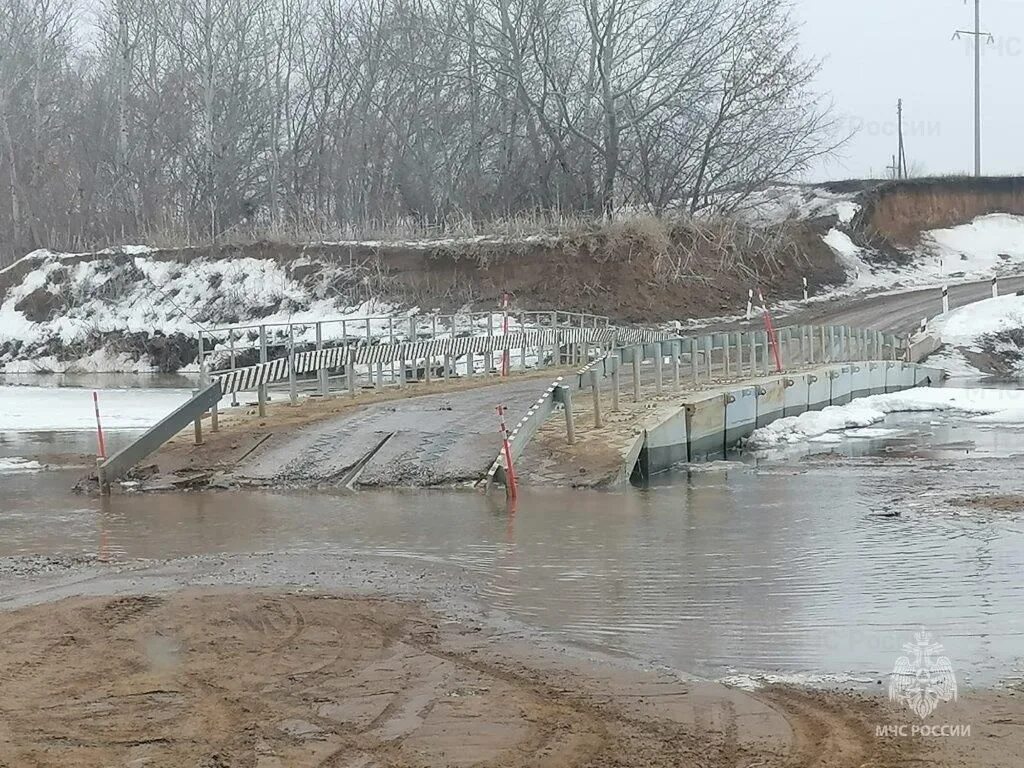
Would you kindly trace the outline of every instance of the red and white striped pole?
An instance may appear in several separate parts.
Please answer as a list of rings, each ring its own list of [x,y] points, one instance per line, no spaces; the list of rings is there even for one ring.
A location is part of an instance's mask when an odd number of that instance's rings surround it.
[[[517,496],[517,481],[512,458],[508,432],[505,421],[505,413],[507,409],[504,405],[499,405],[496,410],[499,416],[499,432],[502,438],[503,444],[503,449],[506,465],[506,487],[509,497],[514,500]]]
[[[106,459],[106,450],[104,437],[102,427],[98,399],[98,393],[94,390],[93,396],[97,430],[98,450],[99,458]]]

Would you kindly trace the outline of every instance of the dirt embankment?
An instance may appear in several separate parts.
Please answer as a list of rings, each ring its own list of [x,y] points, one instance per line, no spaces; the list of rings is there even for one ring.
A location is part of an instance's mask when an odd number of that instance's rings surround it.
[[[977,178],[964,176],[914,179],[880,183],[862,194],[859,201],[862,207],[852,226],[865,242],[895,260],[905,260],[908,256],[897,248],[912,248],[918,244],[923,231],[965,224],[980,216],[995,213],[1024,215],[1024,177],[989,177]]]
[[[660,766],[836,768],[953,764],[948,754],[934,755],[921,740],[876,738],[874,726],[895,716],[870,696],[776,688],[753,695],[712,683],[686,682],[669,673],[643,672],[549,653],[501,639],[481,627],[447,621],[415,605],[382,599],[253,590],[187,591],[170,594],[72,599],[0,614],[0,679],[5,693],[0,704],[0,766],[58,766],[163,765],[213,767],[430,766],[653,768]]]

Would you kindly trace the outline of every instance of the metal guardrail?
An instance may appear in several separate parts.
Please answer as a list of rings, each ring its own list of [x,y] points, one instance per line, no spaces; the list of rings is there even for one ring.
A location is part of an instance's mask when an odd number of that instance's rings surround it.
[[[222,396],[219,383],[213,382],[122,449],[96,466],[101,490],[108,489],[111,482],[122,477],[131,469],[162,446],[189,425],[200,419],[205,412],[214,408]]]
[[[634,397],[640,397],[639,362],[653,358],[656,372],[656,387],[660,390],[662,383],[661,365],[665,356],[672,358],[672,380],[677,386],[680,382],[680,367],[686,365],[695,387],[712,381],[715,368],[727,377],[756,377],[772,374],[770,346],[766,331],[744,331],[714,332],[697,336],[673,336],[669,334],[658,340],[634,336],[628,344],[618,342],[608,351],[579,369],[575,375],[557,378],[521,419],[510,435],[510,445],[513,461],[519,458],[541,426],[560,406],[572,408],[572,392],[594,387],[595,408],[600,408],[600,397],[593,376],[613,376],[613,403],[617,403],[620,362],[633,363]],[[775,330],[781,356],[789,366],[796,359],[801,365],[839,363],[873,359],[897,359],[903,356],[902,339],[892,334],[844,326],[786,326]],[[488,493],[495,482],[505,483],[504,455],[500,453],[481,482]],[[572,442],[572,418],[567,418],[568,439]]]

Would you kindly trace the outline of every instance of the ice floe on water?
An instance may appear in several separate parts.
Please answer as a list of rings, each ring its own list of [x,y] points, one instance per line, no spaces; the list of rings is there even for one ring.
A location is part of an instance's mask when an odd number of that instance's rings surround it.
[[[11,473],[34,472],[40,471],[45,468],[39,462],[19,457],[0,457],[0,474]]]
[[[964,415],[978,422],[993,424],[1024,424],[1024,391],[999,389],[941,388],[918,388],[902,392],[863,397],[841,406],[829,406],[820,411],[809,411],[797,416],[783,418],[757,430],[751,435],[746,444],[747,450],[762,450],[777,446],[811,440],[820,441],[824,436],[850,434],[855,437],[880,437],[891,430],[864,430],[882,421],[889,413],[941,411]]]
[[[96,429],[96,421],[92,393],[90,389],[28,386],[0,387],[0,432],[89,431]],[[182,389],[141,389],[99,390],[98,397],[104,430],[132,430],[147,429],[190,398],[192,392]]]

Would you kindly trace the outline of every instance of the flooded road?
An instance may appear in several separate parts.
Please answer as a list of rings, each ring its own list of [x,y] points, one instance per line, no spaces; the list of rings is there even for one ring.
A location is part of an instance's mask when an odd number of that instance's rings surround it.
[[[951,415],[897,414],[873,428],[828,444],[807,443],[761,457],[662,475],[651,487],[618,493],[555,491],[527,492],[512,515],[499,501],[471,492],[362,493],[358,494],[230,492],[116,497],[102,500],[67,493],[78,472],[0,472],[0,557],[23,554],[102,554],[114,560],[265,551],[329,554],[343,564],[347,554],[403,560],[472,584],[484,604],[555,638],[579,642],[712,677],[738,673],[831,674],[873,680],[888,674],[912,632],[922,625],[939,636],[963,683],[981,684],[1021,677],[1024,654],[1024,582],[1024,522],[1016,511],[979,509],[959,503],[970,495],[1017,492],[1024,461],[1024,434],[1017,428],[979,426]],[[4,450],[16,455],[30,436],[8,437]]]

